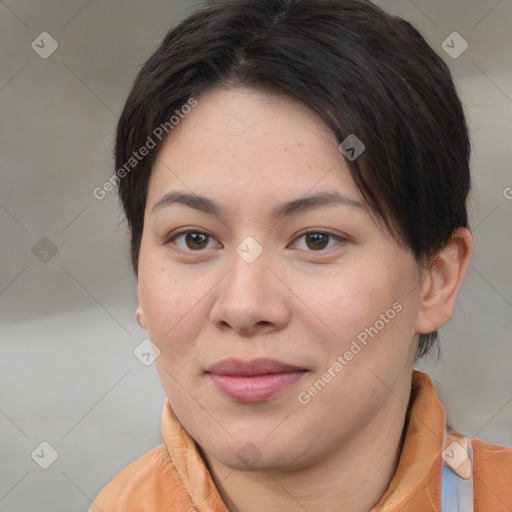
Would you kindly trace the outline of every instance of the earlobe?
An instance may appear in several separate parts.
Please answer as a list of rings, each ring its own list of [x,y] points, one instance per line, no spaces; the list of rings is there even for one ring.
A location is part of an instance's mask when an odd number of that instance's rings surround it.
[[[420,306],[416,326],[416,333],[427,333],[435,331],[447,323],[453,314],[455,303],[471,260],[473,246],[471,233],[465,228],[459,228],[441,251],[439,251],[429,268],[423,275],[420,285]]]
[[[144,312],[142,308],[139,303],[136,313],[136,318],[137,322],[141,328],[147,330],[147,325]]]

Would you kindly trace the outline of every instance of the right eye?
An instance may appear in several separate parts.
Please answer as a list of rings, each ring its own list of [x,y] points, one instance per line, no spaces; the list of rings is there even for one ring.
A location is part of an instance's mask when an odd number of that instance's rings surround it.
[[[206,233],[195,230],[186,230],[174,234],[166,240],[165,245],[172,243],[176,245],[181,249],[187,252],[199,252],[203,249],[207,248],[208,237],[214,239]],[[174,242],[180,239],[184,240],[184,246]]]

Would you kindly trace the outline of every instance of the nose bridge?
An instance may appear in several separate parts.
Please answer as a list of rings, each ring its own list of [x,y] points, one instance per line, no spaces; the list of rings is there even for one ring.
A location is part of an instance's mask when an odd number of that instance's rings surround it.
[[[255,290],[265,292],[267,287],[268,261],[268,249],[265,249],[253,236],[247,236],[236,248],[233,257],[232,275],[230,279],[230,284],[242,287],[242,293],[244,286],[251,289],[251,294],[254,294]]]
[[[217,325],[226,324],[239,331],[249,332],[259,324],[270,324],[282,326],[287,320],[289,312],[285,304],[280,303],[279,296],[281,285],[271,270],[272,263],[261,245],[253,237],[247,237],[236,247],[231,259],[231,267],[228,273],[222,281],[211,313],[212,319]]]

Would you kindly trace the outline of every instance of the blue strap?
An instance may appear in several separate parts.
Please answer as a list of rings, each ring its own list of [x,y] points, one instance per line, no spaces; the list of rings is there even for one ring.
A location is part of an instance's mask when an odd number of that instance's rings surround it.
[[[470,459],[472,468],[471,477],[467,480],[460,477],[448,466],[444,465],[442,471],[442,512],[473,512],[473,451],[471,441],[469,441],[468,450],[468,455]]]

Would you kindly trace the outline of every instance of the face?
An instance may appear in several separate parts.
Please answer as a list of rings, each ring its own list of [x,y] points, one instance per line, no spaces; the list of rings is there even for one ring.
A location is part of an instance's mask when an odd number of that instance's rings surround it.
[[[172,409],[183,426],[208,456],[233,469],[247,468],[247,455],[258,468],[301,468],[331,453],[380,415],[391,414],[401,393],[406,399],[417,343],[415,324],[418,314],[418,267],[411,252],[402,249],[376,225],[363,205],[335,137],[319,117],[292,99],[248,89],[213,90],[198,99],[198,104],[175,128],[160,150],[149,184],[139,262],[138,293],[142,324],[161,353],[155,363]],[[208,199],[197,203],[172,194],[191,194]]]

